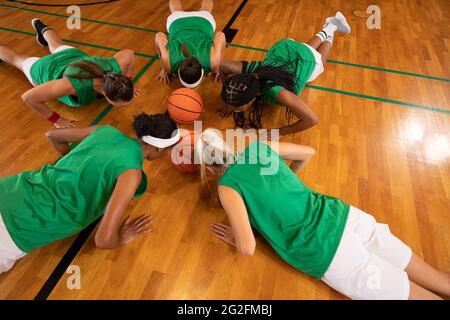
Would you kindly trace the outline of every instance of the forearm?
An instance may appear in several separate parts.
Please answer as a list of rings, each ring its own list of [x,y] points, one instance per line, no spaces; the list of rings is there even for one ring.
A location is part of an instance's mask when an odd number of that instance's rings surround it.
[[[131,60],[127,66],[125,73],[125,76],[129,78],[131,78],[133,73],[134,65],[135,61],[134,56],[134,54],[132,55],[130,60]]]
[[[217,63],[215,70],[211,70],[215,73],[220,71],[220,67],[222,63],[224,54],[224,52],[226,45],[226,40],[225,35],[221,32],[216,34],[215,39],[214,45],[214,49],[217,53],[216,63]]]
[[[27,98],[28,97],[23,97],[24,102],[33,110],[42,116],[43,118],[48,119],[52,116],[53,112],[47,105],[45,102],[37,102]]]
[[[296,174],[302,170],[306,165],[307,163],[307,161],[301,160],[295,160],[291,162],[290,169]]]
[[[295,173],[297,173],[305,167],[306,165],[315,154],[315,149],[311,147],[297,144],[295,143],[280,142],[271,140],[268,144],[274,150],[286,161],[292,161],[290,165],[291,170]]]
[[[242,62],[234,61],[225,61],[221,63],[220,64],[219,68],[220,72],[220,77],[222,81],[223,84],[227,78],[228,79],[229,76],[242,73]]]
[[[228,77],[228,74],[225,74],[222,70],[222,68],[219,68],[219,76],[222,84],[224,84]]]
[[[218,55],[218,63],[216,68],[214,69],[217,69],[212,71],[215,73],[220,72],[220,65],[223,59],[223,52],[225,47],[225,43],[220,49]]]
[[[120,235],[117,233],[112,235],[106,240],[97,240],[97,235],[95,238],[95,244],[97,248],[105,250],[111,250],[116,248],[120,246],[122,243],[120,239]]]
[[[63,156],[69,153],[70,151],[70,145],[69,143],[65,143],[57,142],[47,135],[47,138],[52,147],[62,156]]]
[[[167,70],[166,63],[166,61],[168,58],[167,46],[168,42],[167,38],[163,35],[157,34],[155,43],[157,51],[158,56],[161,64],[162,69],[166,71],[168,74],[172,71],[171,70]]]
[[[97,230],[95,237],[95,243],[98,248],[107,249],[112,249],[124,244],[128,241],[132,240],[140,229],[141,224],[137,223],[133,224],[133,221],[128,218],[124,221],[122,221],[125,214],[127,212],[128,206],[134,195],[138,187],[142,177],[142,172],[138,169],[130,169],[121,174],[118,178],[110,199],[105,209],[105,212]]]
[[[71,144],[80,142],[86,137],[94,131],[98,126],[90,126],[92,127],[76,128],[54,129],[47,132],[45,136],[49,142],[56,151],[62,155],[69,153],[71,149],[70,148]]]
[[[285,136],[290,134],[294,134],[300,132],[305,131],[312,127],[316,125],[317,123],[311,121],[303,120],[298,120],[298,121],[290,125],[283,127],[279,129],[279,133],[280,137]]]

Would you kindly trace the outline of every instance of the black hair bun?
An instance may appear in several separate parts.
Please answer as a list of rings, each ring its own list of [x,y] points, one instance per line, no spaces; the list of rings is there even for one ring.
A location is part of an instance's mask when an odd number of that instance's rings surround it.
[[[138,137],[141,138],[146,135],[150,135],[157,138],[167,139],[171,138],[174,131],[178,129],[175,121],[171,119],[167,112],[164,114],[159,114],[149,115],[142,113],[134,117],[133,127]]]

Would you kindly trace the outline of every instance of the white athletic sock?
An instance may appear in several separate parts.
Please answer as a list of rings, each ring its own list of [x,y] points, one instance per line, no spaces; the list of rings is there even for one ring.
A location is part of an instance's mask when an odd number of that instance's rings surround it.
[[[330,42],[331,46],[332,44],[333,46],[334,34],[327,36],[327,38],[322,42],[326,42],[326,41]]]
[[[334,37],[334,33],[337,29],[337,26],[332,23],[328,23],[323,29],[323,30],[316,34],[322,41],[322,42],[326,40],[330,35],[332,39]]]

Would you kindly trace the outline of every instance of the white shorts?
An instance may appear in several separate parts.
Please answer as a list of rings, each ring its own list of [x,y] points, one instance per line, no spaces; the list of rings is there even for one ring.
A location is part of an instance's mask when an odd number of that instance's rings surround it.
[[[31,69],[34,63],[40,59],[41,58],[34,57],[30,57],[23,61],[22,65],[22,69],[24,73],[29,81],[33,86],[37,86],[36,85],[32,80],[31,73]],[[64,50],[74,48],[74,47],[66,45],[62,45],[56,49],[54,53],[57,53]]]
[[[26,253],[22,252],[17,246],[14,242],[9,233],[3,221],[1,214],[0,215],[0,274],[6,272],[12,268],[16,261],[26,255]]]
[[[321,54],[315,49],[309,45],[305,43],[302,43],[305,45],[311,50],[314,55],[316,62],[316,66],[313,72],[307,82],[308,83],[313,81],[317,79],[317,77],[321,75],[324,71],[324,67]]]
[[[335,256],[329,268],[322,279],[329,286],[352,299],[359,300],[408,300],[410,288],[408,276],[405,270],[412,257],[412,250],[400,240],[391,233],[387,225],[377,223],[375,218],[354,207],[351,207],[348,219],[343,236]]]
[[[216,30],[216,22],[212,14],[208,11],[175,11],[168,17],[166,25],[167,31],[169,31],[169,29],[172,23],[177,20],[181,18],[192,17],[201,17],[207,20],[211,23],[212,26],[214,31]]]

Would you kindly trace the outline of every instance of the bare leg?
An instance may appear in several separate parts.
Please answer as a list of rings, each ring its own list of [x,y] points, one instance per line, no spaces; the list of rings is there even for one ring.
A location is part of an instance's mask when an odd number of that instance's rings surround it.
[[[57,32],[52,29],[48,29],[48,30],[44,32],[43,36],[48,43],[50,53],[54,53],[56,49],[63,45],[65,45],[64,44]]]
[[[212,0],[202,0],[202,2],[201,6],[200,11],[207,11],[211,13],[213,11],[214,1]]]
[[[413,253],[412,258],[405,270],[407,272],[409,279],[424,288],[437,293],[445,296],[450,297],[450,274],[443,272],[437,270],[426,263],[419,257]]]
[[[327,60],[327,59],[332,48],[332,44],[328,41],[325,41],[319,46],[318,51],[320,53],[322,57],[322,61],[324,65],[326,64]]]
[[[322,41],[320,37],[316,36],[313,37],[306,43],[310,46],[317,50],[318,50],[318,48],[322,45]]]
[[[169,3],[169,7],[172,13],[176,11],[184,11],[180,0],[170,0]]]
[[[410,282],[410,289],[409,300],[443,300],[442,298],[431,292],[418,285],[411,281]]]
[[[0,59],[9,64],[14,66],[23,72],[22,65],[24,61],[30,57],[23,55],[19,54],[8,48],[4,46],[0,46]]]

